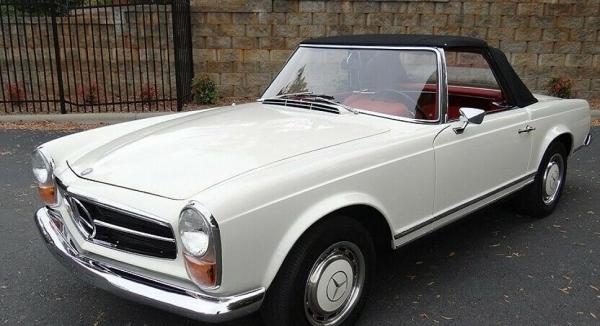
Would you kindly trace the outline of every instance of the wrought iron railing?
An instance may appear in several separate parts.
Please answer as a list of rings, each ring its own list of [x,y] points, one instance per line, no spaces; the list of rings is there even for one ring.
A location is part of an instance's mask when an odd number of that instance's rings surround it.
[[[189,0],[0,0],[0,113],[48,113],[180,110],[190,97],[190,90],[193,73]]]

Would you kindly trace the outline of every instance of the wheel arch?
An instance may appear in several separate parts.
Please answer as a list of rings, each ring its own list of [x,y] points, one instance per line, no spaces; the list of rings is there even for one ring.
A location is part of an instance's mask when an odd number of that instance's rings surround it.
[[[569,156],[573,150],[574,138],[573,134],[569,128],[563,125],[558,125],[548,131],[541,142],[535,157],[531,165],[532,169],[537,169],[545,153],[549,147],[552,143],[557,141],[563,143]]]
[[[378,249],[387,247],[392,250],[393,228],[384,208],[378,201],[369,195],[353,193],[351,194],[341,194],[324,200],[308,208],[299,215],[294,224],[289,227],[287,232],[281,239],[276,249],[273,254],[266,270],[262,284],[268,288],[276,276],[291,250],[301,239],[312,228],[329,217],[342,214],[359,221],[369,232],[372,236],[383,232],[382,236],[372,237]]]

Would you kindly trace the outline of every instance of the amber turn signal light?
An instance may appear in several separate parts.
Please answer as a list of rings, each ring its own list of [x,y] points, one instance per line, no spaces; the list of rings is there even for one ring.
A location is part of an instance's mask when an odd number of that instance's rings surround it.
[[[198,283],[206,287],[215,287],[217,284],[217,267],[215,262],[211,262],[202,260],[186,254],[184,257],[185,262],[188,273],[193,280]]]
[[[41,199],[45,204],[50,205],[56,205],[57,201],[56,187],[54,186],[38,186],[38,191]]]

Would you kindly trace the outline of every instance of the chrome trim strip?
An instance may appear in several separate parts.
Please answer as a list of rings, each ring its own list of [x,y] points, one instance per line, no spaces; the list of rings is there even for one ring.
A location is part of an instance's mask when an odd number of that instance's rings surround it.
[[[442,124],[447,123],[448,117],[447,113],[448,109],[448,101],[449,103],[448,94],[447,66],[445,52],[446,51],[442,48],[437,49],[439,57],[438,64],[438,112],[439,116],[438,119]]]
[[[112,202],[106,200],[102,200],[95,198],[81,190],[72,186],[63,185],[66,187],[64,190],[67,194],[69,196],[82,199],[104,208],[116,211],[120,213],[144,220],[148,222],[159,224],[163,226],[171,228],[172,232],[172,225],[162,220],[157,217],[153,216],[146,212],[143,212],[135,208]]]
[[[34,216],[34,221],[48,248],[58,261],[77,276],[95,286],[132,300],[202,321],[209,322],[219,322],[238,318],[256,311],[260,308],[265,295],[265,289],[261,287],[253,290],[238,294],[224,297],[219,297],[188,289],[115,266],[95,258],[91,258],[84,255],[74,246],[68,240],[69,235],[64,235],[55,229],[50,220],[47,208],[41,208]]]
[[[107,201],[101,202],[97,199],[74,187],[66,185],[59,181],[59,189],[62,197],[67,196],[71,198],[79,198],[104,208],[116,211],[120,213],[144,220],[145,221],[155,223],[169,228],[174,237],[172,242],[175,243],[175,258],[165,258],[133,252],[115,247],[109,243],[98,241],[92,238],[88,239],[82,234],[84,240],[93,244],[128,254],[146,257],[151,257],[154,259],[167,259],[171,260],[176,259],[179,255],[179,251],[176,240],[176,236],[174,232],[171,224],[160,220],[156,217],[151,217],[146,213],[133,208]],[[73,221],[74,214],[73,209],[70,205],[69,200],[64,201]],[[79,229],[80,235],[82,232]]]
[[[138,231],[131,229],[126,228],[115,225],[99,220],[94,220],[93,223],[98,226],[109,228],[114,230],[136,235],[143,237],[159,240],[167,242],[175,243],[175,239],[173,238],[167,238]]]
[[[419,224],[406,230],[394,235],[394,240],[397,240],[410,234],[426,226],[444,218],[461,210],[473,205],[486,199],[502,191],[518,184],[525,181],[533,181],[533,179],[538,172],[534,172],[527,175],[509,183],[479,197],[462,204],[453,208],[447,210],[435,216],[430,219]]]

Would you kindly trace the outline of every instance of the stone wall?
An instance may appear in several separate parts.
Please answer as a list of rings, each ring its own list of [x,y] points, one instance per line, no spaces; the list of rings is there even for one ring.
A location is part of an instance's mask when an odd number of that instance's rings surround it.
[[[191,0],[195,72],[208,74],[218,83],[222,96],[259,96],[299,42],[307,38],[328,35],[378,33],[428,33],[472,36],[485,39],[488,43],[505,51],[519,74],[532,90],[540,92],[551,77],[560,76],[573,79],[576,96],[591,99],[600,99],[600,0],[508,0],[486,1],[479,0],[395,1],[357,1],[199,0]]]

